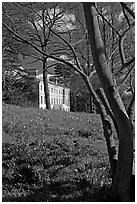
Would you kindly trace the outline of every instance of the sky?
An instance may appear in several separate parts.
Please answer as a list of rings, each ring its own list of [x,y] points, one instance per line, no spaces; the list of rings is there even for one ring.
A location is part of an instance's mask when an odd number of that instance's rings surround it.
[[[76,26],[72,23],[75,21],[75,15],[71,13],[65,12],[63,16],[61,16],[63,14],[60,14],[60,18],[61,19],[57,20],[54,26],[54,30],[55,29],[60,32],[62,32],[74,29],[75,27]],[[37,69],[38,69],[39,73],[42,73],[42,62],[40,61],[35,62],[34,63],[35,59],[26,57],[24,59],[20,54],[19,58],[21,61],[21,66],[26,69],[32,69],[30,68]],[[61,11],[58,7],[54,9],[56,10],[54,11],[53,9],[49,10],[48,11],[48,15],[45,14],[45,20],[46,19],[47,19],[47,24],[49,20],[48,18],[46,18],[49,15],[50,19],[51,20],[52,20],[54,16],[58,15]],[[40,30],[43,24],[41,18],[40,20],[36,21],[35,22],[36,25],[38,30]],[[50,64],[55,63],[55,61],[51,59],[48,59],[48,65],[52,65]],[[39,20],[39,15],[40,17],[42,14],[42,12],[38,12],[36,15],[38,17]],[[67,56],[62,55],[61,57],[63,58]],[[32,24],[31,25],[32,27]]]
[[[56,7],[54,12],[54,9],[51,9],[47,11],[49,16],[49,18],[44,18],[48,20],[44,21],[47,23],[51,21],[49,20],[52,20],[54,17],[55,16],[59,14],[59,16],[58,16],[60,19],[56,21],[55,26],[54,24],[54,28],[61,32],[62,31],[66,31],[74,29],[75,27],[73,23],[75,20],[75,15],[73,14],[71,14],[67,12],[66,11],[62,17],[62,14],[60,14],[61,10],[61,8],[60,10],[57,6],[57,9]],[[42,26],[42,20],[38,20],[38,22],[35,22],[37,26],[38,29],[40,30]],[[39,19],[39,14],[41,17],[42,13],[41,11],[36,14],[38,17]],[[47,17],[46,15],[45,17]]]

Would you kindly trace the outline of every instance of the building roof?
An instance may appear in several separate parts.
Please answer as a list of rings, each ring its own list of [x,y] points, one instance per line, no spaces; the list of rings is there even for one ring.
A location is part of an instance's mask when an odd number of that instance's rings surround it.
[[[69,89],[69,90],[71,89],[67,87],[63,84],[58,84],[52,81],[48,81],[48,83],[56,86],[66,88],[64,89]],[[43,81],[43,74],[39,74],[41,75],[37,75],[36,78],[37,78],[41,81]],[[49,74],[48,77],[53,76],[55,75]]]
[[[49,81],[49,84],[56,85],[54,86],[62,87],[66,89],[70,89],[69,90],[71,89],[62,84],[57,84],[53,82]]]

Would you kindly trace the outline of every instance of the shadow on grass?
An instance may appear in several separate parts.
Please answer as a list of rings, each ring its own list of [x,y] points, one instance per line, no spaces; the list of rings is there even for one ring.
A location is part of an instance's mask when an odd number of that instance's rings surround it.
[[[102,185],[101,183],[103,176],[108,177],[108,175],[104,176],[105,172],[108,172],[108,169],[103,170],[106,165],[105,161],[100,160],[100,166],[98,163],[97,167],[94,160],[99,159],[96,154],[90,155],[90,160],[92,161],[85,162],[83,155],[78,154],[78,158],[74,157],[76,150],[74,152],[68,151],[59,151],[58,155],[54,147],[53,152],[49,149],[51,155],[47,154],[47,146],[43,149],[38,148],[39,152],[41,152],[41,156],[34,156],[30,159],[28,152],[34,152],[32,147],[28,146],[27,153],[26,151],[27,158],[22,154],[23,146],[18,146],[14,145],[12,149],[8,144],[3,151],[3,202],[94,202],[104,202],[111,201],[111,194],[110,185],[106,182]],[[95,178],[96,183],[94,186],[92,179]],[[34,145],[35,149],[38,145]],[[55,153],[57,154],[55,158],[54,157]],[[43,151],[45,156],[43,158]],[[96,165],[96,171],[94,171],[95,167]]]
[[[2,199],[4,200],[1,201],[6,202],[94,202],[108,202],[112,201],[111,196],[111,189],[107,189],[109,188],[106,186],[101,187],[103,188],[94,188],[91,186],[86,184],[86,183],[75,181],[62,181],[57,182],[58,181],[49,184],[45,184],[40,188],[33,187],[33,188],[30,194],[24,196],[16,197],[8,196]]]

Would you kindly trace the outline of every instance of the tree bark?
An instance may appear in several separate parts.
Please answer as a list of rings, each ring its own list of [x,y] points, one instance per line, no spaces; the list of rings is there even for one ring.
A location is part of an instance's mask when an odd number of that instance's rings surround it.
[[[117,156],[117,152],[114,138],[112,128],[111,123],[107,115],[104,116],[103,114],[102,121],[103,127],[105,140],[106,140],[107,149],[109,157],[110,164],[111,168],[112,176],[112,184],[114,181],[115,175],[117,164],[117,160],[118,160]]]
[[[45,98],[46,108],[50,110],[51,110],[50,97],[49,89],[47,75],[47,66],[46,68],[47,64],[47,60],[45,57],[43,60],[43,78],[44,90]]]
[[[115,118],[117,122],[119,130],[119,150],[117,166],[114,180],[112,188],[113,189],[113,193],[115,200],[120,201],[130,201],[130,187],[132,170],[133,156],[133,134],[132,127],[131,123],[127,114],[123,103],[116,87],[116,84],[114,83],[111,71],[107,65],[107,61],[105,56],[103,44],[101,35],[98,22],[96,9],[95,7],[95,3],[91,2],[89,3],[85,2],[87,3],[83,3],[84,10],[87,28],[89,36],[91,50],[92,52],[94,63],[97,73],[105,92],[110,106],[113,112]]]
[[[104,134],[105,140],[106,138],[106,142],[109,158],[112,174],[112,183],[114,180],[116,169],[118,157],[116,156],[118,155],[117,153],[115,141],[113,133],[112,126],[110,120],[110,116],[112,120],[116,130],[118,136],[119,134],[117,128],[118,128],[114,117],[113,116],[110,110],[108,110],[108,105],[106,101],[106,98],[104,98],[103,94],[99,88],[97,91],[97,93],[100,99],[104,106],[104,110],[102,105],[101,108],[102,110],[100,112],[101,117],[103,126]],[[109,113],[109,117],[108,115]]]
[[[88,77],[86,78],[84,78],[86,84],[91,94],[93,99],[94,99],[96,107],[101,118],[104,132],[104,137],[106,141],[107,149],[109,157],[110,164],[112,173],[112,181],[114,181],[114,179],[117,163],[117,153],[116,149],[115,142],[113,135],[112,128],[109,116],[108,115],[106,112],[105,106],[103,104],[101,100],[99,100],[99,98],[97,94],[94,90],[90,81]]]
[[[117,123],[114,116],[113,112],[112,112],[107,99],[104,92],[102,88],[98,88],[100,89],[96,89],[98,90],[96,91],[105,108],[107,113],[111,118],[115,127],[117,133],[118,139],[119,137],[119,131]]]

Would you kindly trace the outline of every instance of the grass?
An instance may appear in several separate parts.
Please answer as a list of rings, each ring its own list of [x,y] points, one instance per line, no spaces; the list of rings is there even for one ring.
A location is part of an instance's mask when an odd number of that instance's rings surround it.
[[[105,143],[102,133],[102,128],[99,115],[83,113],[69,113],[61,111],[53,111],[41,110],[30,108],[25,108],[9,105],[3,105],[3,169],[3,202],[67,202],[73,202],[94,201],[100,202],[111,201],[111,175]]]

